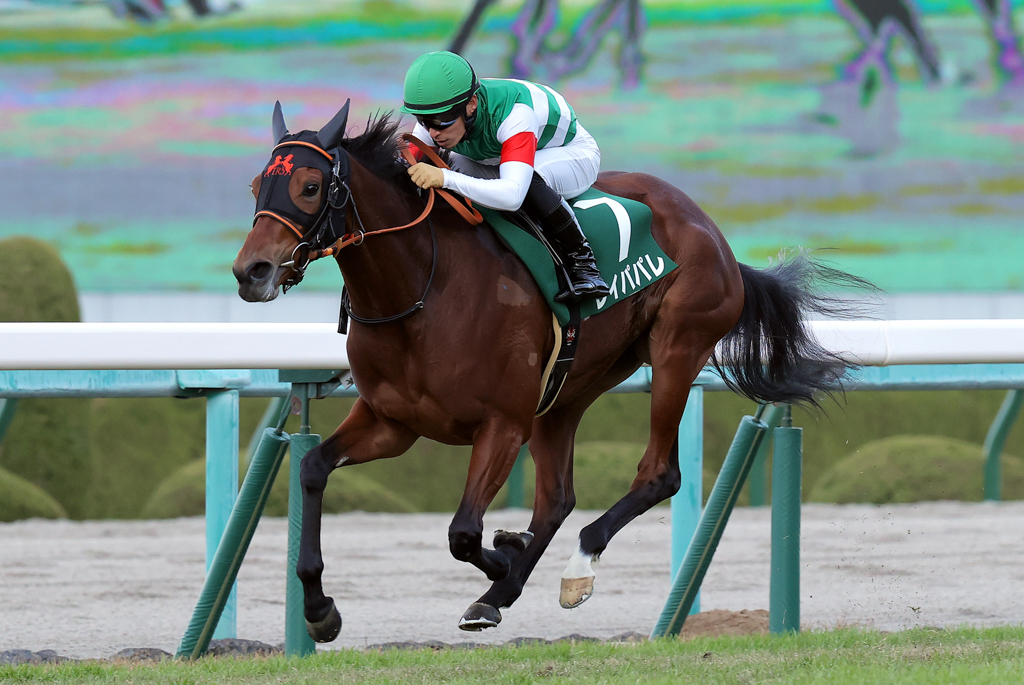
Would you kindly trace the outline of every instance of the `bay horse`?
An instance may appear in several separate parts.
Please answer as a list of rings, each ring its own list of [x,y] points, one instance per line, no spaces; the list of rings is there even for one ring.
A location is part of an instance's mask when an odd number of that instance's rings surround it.
[[[299,279],[310,258],[333,253],[350,296],[345,305],[353,317],[346,348],[359,397],[339,429],[306,455],[301,464],[302,518],[301,547],[296,570],[304,588],[304,611],[310,636],[322,643],[336,638],[342,621],[333,599],[323,594],[320,534],[323,492],[331,470],[402,455],[420,436],[451,445],[473,445],[465,490],[448,532],[451,555],[482,570],[493,584],[462,616],[459,627],[473,631],[498,625],[501,609],[512,605],[551,539],[574,506],[572,441],[587,406],[646,363],[652,366],[650,440],[628,493],[583,531],[562,580],[560,603],[569,609],[592,596],[593,564],[622,526],[680,489],[677,432],[692,382],[710,359],[736,391],[761,402],[815,403],[820,393],[837,390],[849,365],[817,344],[803,324],[806,311],[847,314],[844,303],[816,293],[815,283],[857,283],[861,280],[822,265],[803,252],[762,271],[738,263],[716,224],[687,195],[658,178],[638,173],[604,172],[596,183],[597,189],[647,204],[653,213],[653,238],[679,266],[666,277],[581,323],[575,363],[550,411],[535,417],[545,363],[555,343],[551,311],[523,263],[486,226],[474,227],[451,207],[439,201],[424,219],[424,195],[410,180],[400,154],[399,124],[387,112],[370,118],[362,135],[345,137],[349,103],[320,131],[289,134],[278,104],[273,117],[275,152],[251,186],[258,203],[254,224],[232,267],[243,300],[268,302]],[[527,532],[497,531],[492,549],[483,546],[483,517],[527,440],[537,469],[532,521]]]

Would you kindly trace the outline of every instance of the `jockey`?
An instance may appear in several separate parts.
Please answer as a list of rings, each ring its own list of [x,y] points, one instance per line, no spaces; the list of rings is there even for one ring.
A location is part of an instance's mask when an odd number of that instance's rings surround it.
[[[562,96],[547,86],[511,79],[478,79],[468,61],[456,54],[440,50],[420,56],[410,67],[404,81],[404,104],[400,111],[416,116],[415,136],[451,151],[452,170],[445,170],[420,162],[409,168],[410,177],[421,188],[448,188],[486,207],[508,211],[522,210],[536,222],[563,262],[570,280],[569,287],[554,298],[561,302],[608,295],[609,291],[596,266],[594,254],[565,198],[574,198],[589,188],[598,177],[601,153],[593,137],[578,123],[575,113]]]

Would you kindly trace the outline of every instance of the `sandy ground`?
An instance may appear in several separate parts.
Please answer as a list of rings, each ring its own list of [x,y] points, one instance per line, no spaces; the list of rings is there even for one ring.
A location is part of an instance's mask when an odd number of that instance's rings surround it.
[[[557,638],[574,633],[605,639],[628,631],[650,632],[669,591],[669,510],[659,507],[619,532],[599,564],[594,598],[571,612],[557,606],[558,580],[580,529],[596,516],[595,512],[574,512],[552,544],[521,597],[496,630],[469,634],[456,629],[460,614],[486,589],[487,581],[473,568],[453,560],[446,549],[448,515],[348,514],[324,517],[325,588],[338,602],[345,623],[335,647],[361,647],[389,641],[501,642],[517,637]],[[877,507],[810,505],[803,506],[801,617],[804,628],[860,624],[890,631],[915,626],[1021,624],[1024,620],[1024,533],[1024,502],[996,504],[936,503]],[[126,647],[157,647],[173,653],[187,624],[204,576],[204,523],[202,518],[147,522],[79,522],[34,520],[0,525],[0,649],[52,650],[76,658],[105,658]],[[701,609],[768,609],[770,511],[736,509],[704,584]],[[283,641],[286,523],[282,518],[262,521],[239,577],[238,637],[277,644]],[[501,510],[487,516],[486,528],[525,529],[529,512]]]

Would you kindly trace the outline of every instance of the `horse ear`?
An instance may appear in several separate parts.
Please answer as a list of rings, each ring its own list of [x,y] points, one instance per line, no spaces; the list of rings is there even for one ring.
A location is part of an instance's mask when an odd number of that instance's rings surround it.
[[[278,100],[275,104],[273,115],[273,133],[275,145],[281,142],[289,133],[284,118],[280,102]]]
[[[344,135],[347,124],[349,109],[351,100],[347,99],[345,104],[333,118],[317,133],[317,137],[320,141],[325,150],[330,150],[339,145]]]

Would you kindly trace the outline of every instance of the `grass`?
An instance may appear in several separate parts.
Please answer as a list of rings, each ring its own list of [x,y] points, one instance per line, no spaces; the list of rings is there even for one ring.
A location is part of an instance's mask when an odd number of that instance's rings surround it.
[[[257,684],[262,683],[663,683],[698,682],[708,685],[720,683],[976,683],[1019,683],[1024,663],[1024,626],[983,629],[917,629],[892,635],[849,628],[825,632],[806,632],[798,635],[703,638],[680,642],[672,638],[639,644],[563,643],[472,649],[357,651],[352,650],[326,651],[302,660],[281,657],[238,659],[204,659],[194,663],[169,661],[151,665],[142,664],[89,662],[34,666],[0,666],[0,682],[105,683]]]

